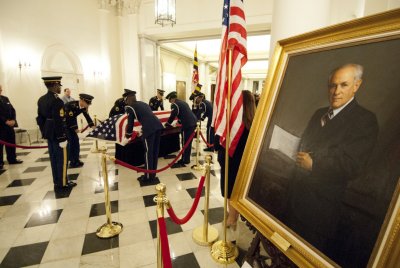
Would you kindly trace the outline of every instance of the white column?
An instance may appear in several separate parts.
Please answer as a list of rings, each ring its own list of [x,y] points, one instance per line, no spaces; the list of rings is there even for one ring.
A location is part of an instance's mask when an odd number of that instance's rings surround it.
[[[163,84],[160,82],[159,77],[163,77],[159,75],[160,61],[158,44],[152,40],[148,39],[144,37],[140,37],[140,49],[141,71],[142,83],[141,94],[139,99],[147,102],[151,97],[155,95],[155,91],[158,86]]]
[[[119,18],[120,22],[120,30],[121,52],[122,76],[122,81],[123,87],[126,88],[137,91],[139,96],[141,89],[140,62],[139,46],[138,31],[138,14],[129,14]]]
[[[270,55],[272,57],[276,42],[282,39],[310,31],[327,26],[330,21],[330,0],[304,0],[300,1],[296,0],[274,0],[273,5],[271,32],[271,46]]]

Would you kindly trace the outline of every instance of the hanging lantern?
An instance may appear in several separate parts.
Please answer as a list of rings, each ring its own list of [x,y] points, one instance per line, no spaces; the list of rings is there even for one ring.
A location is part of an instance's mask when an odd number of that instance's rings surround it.
[[[156,24],[160,24],[162,26],[171,24],[169,25],[173,26],[176,22],[176,11],[175,0],[155,0],[155,22]]]

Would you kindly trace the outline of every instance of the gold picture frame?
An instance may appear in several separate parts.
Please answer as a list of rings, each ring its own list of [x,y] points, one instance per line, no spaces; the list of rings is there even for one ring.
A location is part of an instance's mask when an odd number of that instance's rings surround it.
[[[249,136],[231,199],[234,206],[249,222],[299,267],[329,267],[358,265],[360,267],[395,267],[400,261],[400,189],[399,185],[400,147],[400,114],[400,9],[390,11],[340,24],[279,41],[272,57],[269,71]],[[363,83],[355,96],[360,104],[375,114],[379,127],[379,134],[372,153],[368,159],[369,163],[361,173],[346,183],[346,187],[335,210],[335,225],[327,235],[333,245],[339,245],[342,249],[329,251],[316,246],[304,237],[310,235],[306,231],[304,236],[288,226],[286,214],[291,209],[286,209],[293,192],[289,190],[293,182],[291,177],[296,166],[296,159],[279,155],[288,148],[276,152],[277,148],[283,147],[301,136],[315,110],[323,106],[329,106],[327,84],[329,75],[336,67],[351,63],[359,64],[364,67]],[[276,125],[282,128],[275,136],[274,146],[271,146]],[[314,221],[320,220],[321,215],[312,215]],[[347,257],[357,259],[348,261]],[[311,217],[306,212],[304,217]]]

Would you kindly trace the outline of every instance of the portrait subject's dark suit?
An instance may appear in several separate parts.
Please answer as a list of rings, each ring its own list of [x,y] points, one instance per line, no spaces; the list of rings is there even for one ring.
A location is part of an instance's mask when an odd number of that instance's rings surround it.
[[[329,256],[329,252],[334,244],[334,234],[337,223],[341,205],[347,184],[350,180],[354,179],[363,171],[376,142],[378,133],[378,125],[376,117],[373,113],[360,106],[354,98],[353,100],[323,126],[321,124],[321,118],[328,112],[328,107],[317,110],[312,117],[302,136],[299,151],[308,152],[313,160],[311,172],[297,167],[293,181],[290,186],[289,195],[289,202],[287,210],[287,223],[289,227],[318,249]]]

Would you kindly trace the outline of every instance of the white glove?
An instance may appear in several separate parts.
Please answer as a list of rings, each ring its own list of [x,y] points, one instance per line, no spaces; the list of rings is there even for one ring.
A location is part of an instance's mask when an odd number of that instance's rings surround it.
[[[61,148],[66,148],[67,144],[67,141],[62,141],[64,142],[60,142],[59,145]]]
[[[123,137],[122,142],[121,140],[121,145],[125,146],[125,145],[129,143],[130,139],[130,138]]]

